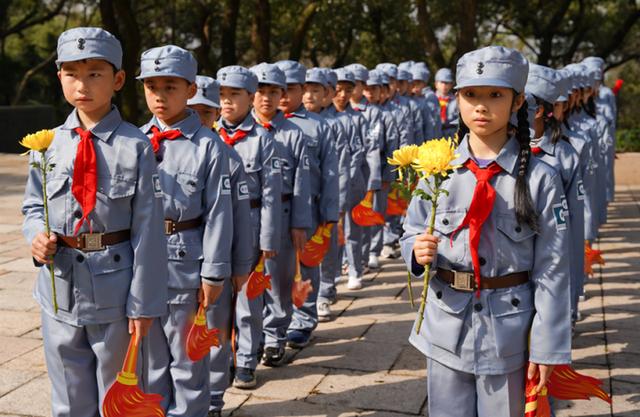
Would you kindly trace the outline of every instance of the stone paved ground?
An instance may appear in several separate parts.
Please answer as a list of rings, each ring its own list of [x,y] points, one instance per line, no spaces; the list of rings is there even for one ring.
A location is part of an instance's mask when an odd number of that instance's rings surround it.
[[[291,365],[278,369],[258,369],[259,387],[250,393],[233,389],[228,391],[226,413],[235,417],[280,416],[369,416],[392,417],[424,415],[426,383],[424,358],[406,342],[414,316],[406,299],[404,268],[397,262],[388,262],[377,275],[368,275],[365,289],[350,293],[342,286],[340,300],[334,308],[336,321],[320,325],[312,344],[302,351],[290,351]],[[625,417],[640,416],[640,243],[640,154],[620,154],[617,170],[618,195],[609,212],[609,223],[602,230],[599,246],[605,253],[606,264],[587,285],[587,299],[582,306],[584,320],[578,324],[574,351],[575,367],[581,371],[602,378],[606,389],[614,394],[612,406],[600,401],[582,401],[562,404],[557,416]],[[20,232],[21,215],[19,210],[25,177],[25,158],[14,155],[0,155],[0,416],[49,416],[49,384],[44,363],[38,308],[31,296],[35,272]]]

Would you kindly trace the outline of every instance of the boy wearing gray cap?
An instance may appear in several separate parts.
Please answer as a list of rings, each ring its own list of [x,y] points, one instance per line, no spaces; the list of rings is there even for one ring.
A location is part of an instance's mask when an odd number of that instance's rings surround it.
[[[272,288],[265,292],[265,303],[263,327],[265,345],[263,363],[268,366],[282,366],[285,362],[285,348],[287,341],[287,331],[291,321],[293,310],[292,295],[293,283],[296,272],[297,254],[301,253],[307,240],[307,234],[312,226],[312,212],[310,196],[310,165],[306,142],[301,129],[289,120],[292,116],[280,111],[278,107],[287,88],[286,75],[277,65],[262,63],[251,68],[258,79],[258,89],[255,95],[252,113],[256,121],[272,133],[277,147],[282,167],[282,185],[281,242],[279,253],[265,265],[272,278]],[[313,279],[303,275],[303,279]]]
[[[531,154],[527,106],[523,95],[528,73],[528,61],[517,51],[495,45],[464,54],[457,63],[456,84],[460,114],[459,146],[451,166],[461,166],[452,172],[444,185],[450,195],[439,201],[434,235],[424,233],[432,205],[423,199],[413,199],[408,210],[401,245],[405,262],[415,276],[421,276],[428,262],[434,267],[435,275],[429,282],[426,309],[421,327],[412,329],[410,342],[427,356],[427,380],[428,414],[432,417],[469,417],[482,416],[523,417],[525,409],[525,378],[534,381],[537,393],[544,388],[556,364],[566,364],[571,362],[571,334],[569,280],[569,237],[562,182],[555,170]],[[512,113],[517,114],[517,126],[513,134],[508,130]],[[421,180],[419,188],[430,194],[429,187]]]
[[[187,107],[187,101],[196,94],[197,63],[189,51],[172,44],[147,50],[141,55],[141,72],[137,78],[143,82],[146,102],[153,116],[150,121],[140,128],[149,138],[156,156],[164,204],[165,226],[169,264],[169,312],[153,325],[151,332],[153,347],[146,354],[148,361],[149,386],[170,398],[167,410],[167,416],[205,416],[208,411],[209,355],[194,363],[188,356],[185,349],[188,329],[200,303],[205,310],[213,304],[222,292],[224,283],[231,278],[231,243],[227,237],[233,234],[231,190],[227,149],[217,135],[209,128],[203,126],[197,113]]]
[[[55,129],[55,136],[46,153],[54,169],[48,173],[47,191],[50,237],[44,231],[44,211],[40,169],[30,167],[22,210],[25,216],[23,231],[36,263],[42,265],[33,295],[40,304],[45,357],[51,385],[52,416],[79,417],[100,415],[105,392],[114,382],[123,362],[131,334],[139,338],[146,335],[154,319],[166,313],[167,286],[166,242],[163,235],[162,196],[152,148],[147,139],[136,127],[124,121],[111,101],[114,93],[122,88],[126,74],[121,70],[122,52],[119,40],[101,28],[81,27],[62,32],[58,40],[56,65],[65,98],[74,108],[64,124]],[[57,294],[53,296],[48,265],[53,264]],[[31,162],[39,162],[38,152],[32,152]]]
[[[196,82],[197,90],[195,95],[187,101],[188,107],[197,112],[203,125],[216,130],[216,122],[220,115],[219,92],[220,88],[216,80],[210,77],[201,75],[196,75]]]
[[[258,84],[257,78],[249,69],[239,66],[227,66],[218,71],[216,78],[220,86],[221,117],[219,121],[219,132],[225,143],[236,151],[242,159],[247,180],[247,189],[251,210],[250,220],[253,231],[251,258],[254,267],[260,259],[272,259],[280,248],[281,237],[280,224],[282,208],[281,196],[282,192],[281,166],[272,134],[256,122],[251,112],[251,107]],[[256,383],[255,372],[258,362],[258,357],[263,341],[262,323],[264,302],[262,295],[251,300],[247,297],[246,286],[238,294],[235,315],[235,324],[237,331],[236,369],[234,386],[245,389],[255,387]],[[222,409],[222,393],[212,384],[212,413]],[[224,377],[218,373],[217,378]],[[220,380],[221,386],[225,382]]]
[[[452,71],[448,68],[441,68],[436,72],[435,81],[436,94],[439,102],[440,118],[442,125],[442,133],[445,138],[453,137],[457,130],[458,126],[458,111],[456,97],[451,91],[453,87],[453,76]]]

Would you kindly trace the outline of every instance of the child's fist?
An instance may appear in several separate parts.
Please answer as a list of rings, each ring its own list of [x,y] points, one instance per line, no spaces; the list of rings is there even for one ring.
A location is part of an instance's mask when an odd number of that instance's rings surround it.
[[[431,263],[435,259],[437,252],[437,247],[440,239],[428,233],[425,233],[416,237],[413,248],[414,255],[417,263],[423,266]]]
[[[57,237],[55,233],[51,233],[49,237],[45,232],[40,232],[33,240],[31,246],[31,253],[34,259],[38,262],[42,264],[51,264],[54,260],[48,258],[56,253],[57,245]]]

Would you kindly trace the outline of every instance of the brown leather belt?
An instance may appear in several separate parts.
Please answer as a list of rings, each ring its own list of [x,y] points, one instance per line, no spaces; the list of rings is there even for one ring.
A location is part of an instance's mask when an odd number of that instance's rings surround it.
[[[438,268],[436,276],[443,281],[451,285],[452,288],[461,291],[476,291],[474,274],[470,272],[462,272],[449,270]],[[523,284],[529,281],[529,272],[518,272],[498,277],[483,277],[480,283],[480,289],[496,289],[507,288]]]
[[[253,199],[251,200],[250,201],[250,207],[251,209],[260,208],[261,206],[261,199]],[[281,198],[282,203],[283,202],[287,202],[292,200],[292,194],[283,194]]]
[[[199,227],[202,223],[202,219],[200,217],[198,218],[179,222],[169,219],[165,219],[164,223],[165,229],[165,235],[171,235],[183,231]]]
[[[122,230],[117,232],[105,233],[83,233],[76,236],[68,236],[58,235],[58,244],[62,246],[80,250],[86,252],[97,251],[105,249],[106,246],[113,245],[130,240],[130,230]]]

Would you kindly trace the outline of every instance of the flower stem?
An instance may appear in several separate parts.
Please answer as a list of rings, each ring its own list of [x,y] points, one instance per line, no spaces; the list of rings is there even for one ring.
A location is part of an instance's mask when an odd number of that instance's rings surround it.
[[[408,295],[411,307],[415,309],[414,297],[412,287],[411,276],[411,272],[409,269],[407,272],[407,277]]]
[[[48,211],[48,200],[46,188],[47,174],[49,167],[48,162],[45,155],[45,152],[41,152],[42,161],[40,167],[42,174],[42,187],[43,199],[44,211],[45,229],[48,237],[50,235],[50,229]],[[54,314],[57,314],[58,308],[56,290],[55,284],[54,267],[52,262],[48,267],[50,273],[50,277],[52,289],[52,296],[53,300]],[[53,256],[50,256],[50,258],[53,262]]]

